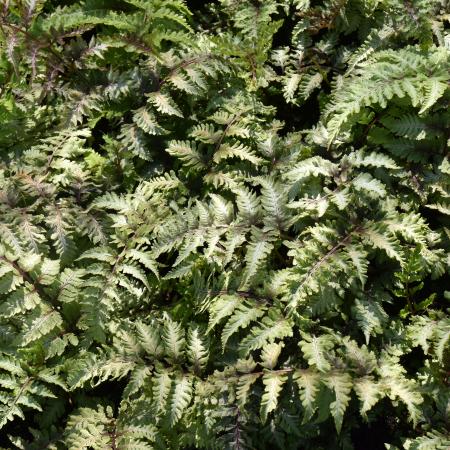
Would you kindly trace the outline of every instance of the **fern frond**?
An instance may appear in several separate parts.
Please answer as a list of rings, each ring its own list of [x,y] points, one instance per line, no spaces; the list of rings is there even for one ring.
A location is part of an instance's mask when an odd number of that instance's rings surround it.
[[[335,399],[330,405],[330,410],[335,422],[337,432],[340,433],[342,426],[345,410],[347,409],[350,399],[350,394],[352,387],[352,378],[348,373],[335,371],[327,374],[324,380],[324,382],[328,387],[334,391]]]
[[[222,346],[224,349],[230,337],[234,334],[241,328],[245,328],[253,321],[264,315],[264,310],[261,308],[256,308],[255,305],[243,302],[235,308],[233,313],[227,321],[227,322],[223,329],[221,337]]]
[[[261,419],[263,423],[267,421],[268,414],[276,409],[278,402],[278,398],[281,392],[283,385],[288,377],[274,373],[268,373],[262,376],[262,382],[265,387],[264,392],[262,396],[261,403]]]
[[[299,370],[294,373],[294,378],[300,390],[300,396],[304,410],[305,410],[303,421],[305,424],[313,416],[317,408],[316,400],[321,386],[321,373],[311,369],[306,370]]]
[[[192,391],[192,380],[188,377],[184,376],[174,380],[174,385],[173,392],[169,401],[170,402],[169,411],[169,418],[171,426],[175,425],[181,417],[183,412],[187,407],[191,401]]]
[[[242,340],[239,346],[240,350],[245,357],[251,351],[261,348],[267,344],[272,342],[276,339],[282,339],[293,334],[291,322],[275,310],[271,310],[268,315],[262,318],[261,323],[262,324],[252,327],[248,336]]]
[[[183,357],[185,344],[185,339],[180,324],[174,321],[168,316],[166,315],[164,322],[163,332],[162,337],[168,356],[175,361],[179,360]]]
[[[334,346],[333,340],[331,336],[325,335],[319,337],[303,334],[303,340],[299,344],[304,355],[310,366],[315,366],[321,373],[330,370],[331,366],[327,357]]]

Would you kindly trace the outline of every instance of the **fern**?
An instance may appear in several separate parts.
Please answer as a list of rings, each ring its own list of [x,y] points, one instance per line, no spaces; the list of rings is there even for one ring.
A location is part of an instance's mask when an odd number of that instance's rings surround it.
[[[303,421],[306,422],[311,419],[317,407],[316,401],[318,393],[320,389],[320,373],[315,371],[309,370],[304,370],[296,372],[295,377],[296,381],[300,389],[300,396],[305,413]]]
[[[0,446],[7,448],[59,448],[166,449],[185,448],[314,449],[361,448],[361,430],[371,426],[383,431],[369,436],[375,447],[422,449],[448,448],[448,372],[450,335],[446,285],[449,243],[449,69],[448,2],[441,0],[323,0],[226,0],[198,3],[179,0],[89,0],[73,2],[9,0],[0,9],[0,263]]]
[[[262,397],[261,404],[261,413],[262,421],[265,422],[269,413],[276,409],[279,396],[286,378],[282,376],[275,374],[268,374],[263,377],[262,381],[265,387],[264,393]]]
[[[337,431],[340,432],[342,426],[344,413],[350,401],[350,393],[352,386],[352,381],[350,375],[345,373],[342,374],[338,373],[330,373],[325,380],[325,384],[334,391],[335,399],[330,405],[330,410],[335,422]]]

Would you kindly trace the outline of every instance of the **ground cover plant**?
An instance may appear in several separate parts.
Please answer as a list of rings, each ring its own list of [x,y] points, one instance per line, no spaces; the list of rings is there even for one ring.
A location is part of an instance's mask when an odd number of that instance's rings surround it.
[[[450,448],[449,192],[450,94],[450,3],[446,0],[231,0],[200,2],[176,0],[3,0],[0,10],[0,445],[3,449],[373,449],[442,450]]]

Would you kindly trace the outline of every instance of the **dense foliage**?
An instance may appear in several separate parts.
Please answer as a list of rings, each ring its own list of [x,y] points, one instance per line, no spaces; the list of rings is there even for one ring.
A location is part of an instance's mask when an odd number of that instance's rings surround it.
[[[448,276],[449,264],[450,164],[448,156],[450,137],[450,3],[446,0],[226,0],[196,3],[179,0],[3,0],[0,12],[0,447],[7,449],[377,449],[442,450],[450,447],[450,334]]]

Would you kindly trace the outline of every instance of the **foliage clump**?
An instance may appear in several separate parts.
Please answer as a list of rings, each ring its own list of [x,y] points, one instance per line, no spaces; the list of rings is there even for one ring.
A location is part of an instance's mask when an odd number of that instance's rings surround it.
[[[450,334],[448,276],[449,266],[450,6],[446,0],[222,0],[199,5],[181,0],[12,0],[3,2],[0,13],[0,119],[0,446],[10,449],[370,449],[442,450],[450,447]]]

